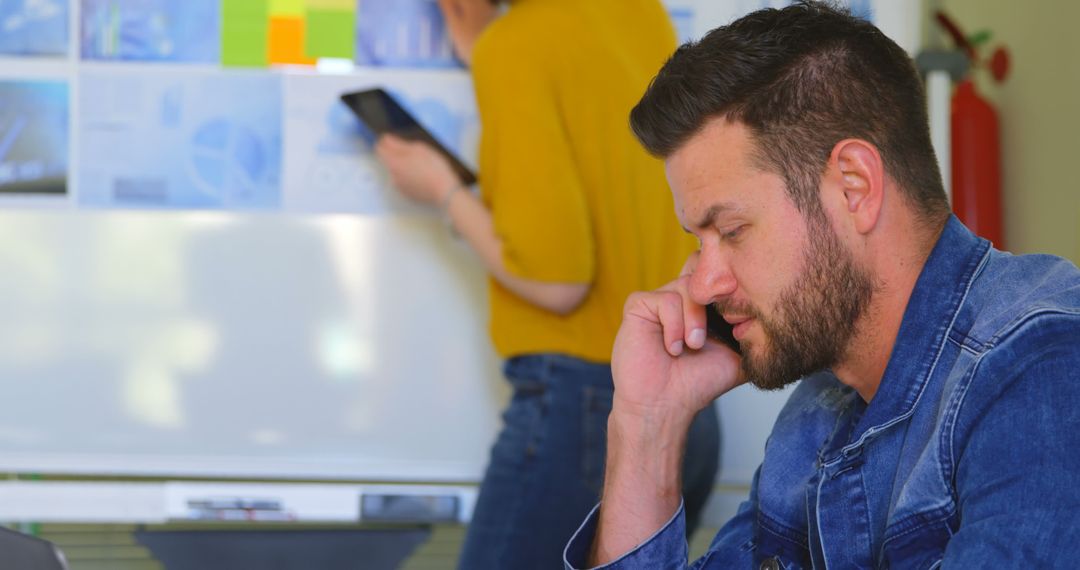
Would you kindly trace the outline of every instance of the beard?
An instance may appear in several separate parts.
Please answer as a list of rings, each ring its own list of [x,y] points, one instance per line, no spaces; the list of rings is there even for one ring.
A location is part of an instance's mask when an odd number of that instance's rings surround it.
[[[727,312],[753,317],[761,325],[767,340],[761,347],[746,341],[740,343],[743,352],[742,367],[750,383],[763,390],[778,390],[811,373],[830,368],[841,360],[857,330],[859,319],[865,312],[873,296],[874,282],[865,270],[857,265],[850,251],[845,248],[826,220],[810,221],[810,242],[806,249],[804,270],[779,296],[773,315],[766,317],[752,305],[723,301],[715,304],[722,315]]]

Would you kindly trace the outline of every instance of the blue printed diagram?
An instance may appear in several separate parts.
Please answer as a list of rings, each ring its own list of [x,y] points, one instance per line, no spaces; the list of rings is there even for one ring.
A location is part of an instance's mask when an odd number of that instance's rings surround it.
[[[840,5],[847,7],[854,16],[873,22],[873,4],[874,0],[840,0]],[[780,8],[794,3],[793,0],[737,0],[740,4],[739,8],[742,13],[747,13],[755,10],[767,8]]]
[[[695,22],[695,15],[694,11],[691,7],[683,6],[672,6],[668,8],[669,16],[676,31],[677,37],[680,44],[695,38],[695,34],[694,28]]]
[[[782,8],[793,3],[793,0],[664,0],[671,20],[676,29],[680,42],[697,37],[718,26],[724,25],[751,12],[768,8]],[[848,8],[854,16],[870,21],[874,20],[874,0],[839,0],[840,4]]]
[[[0,0],[0,54],[20,56],[61,56],[67,54],[68,40],[69,0]]]
[[[214,63],[220,60],[220,9],[218,0],[82,0],[80,45],[83,60],[124,60]]]
[[[231,193],[234,198],[246,201],[256,198],[259,188],[259,181],[265,177],[269,164],[267,153],[260,141],[258,134],[248,127],[232,122],[225,118],[216,118],[200,126],[193,136],[189,148],[192,171],[192,182],[200,192],[209,196],[222,196]]]
[[[0,82],[0,194],[66,194],[68,132],[68,87],[64,82]]]
[[[81,92],[81,155],[79,203],[85,206],[151,208],[212,208],[261,209],[276,208],[280,203],[281,123],[281,79],[270,75],[170,74],[139,76],[97,72],[83,74]]]
[[[307,212],[349,212],[374,215],[420,211],[390,187],[383,168],[372,155],[373,136],[339,99],[341,93],[379,86],[385,88],[438,140],[468,164],[474,159],[479,128],[470,85],[466,74],[420,73],[397,74],[393,72],[380,71],[363,74],[362,79],[345,77],[322,77],[315,81],[289,78],[286,117],[287,142],[285,156],[283,206],[285,210]]]
[[[460,66],[454,56],[443,17],[435,0],[359,0],[357,13],[356,52],[356,64],[363,66],[445,68]]]
[[[388,93],[422,124],[427,131],[445,147],[460,156],[461,151],[465,118],[453,113],[447,104],[437,98],[412,96],[398,89],[389,88]],[[347,109],[343,103],[338,102],[331,107],[326,116],[327,137],[320,145],[320,151],[332,152],[339,147],[353,153],[356,137],[362,138],[366,145],[363,150],[370,153],[375,141],[375,135]]]
[[[847,4],[852,14],[857,17],[873,22],[874,20],[873,0],[848,0]]]

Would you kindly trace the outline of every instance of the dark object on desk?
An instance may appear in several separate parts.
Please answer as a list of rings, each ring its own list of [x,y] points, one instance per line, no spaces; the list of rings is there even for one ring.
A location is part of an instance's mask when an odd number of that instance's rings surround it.
[[[0,570],[66,570],[67,566],[62,553],[50,542],[9,529],[0,527]]]
[[[741,356],[742,352],[740,345],[733,335],[733,326],[725,321],[712,304],[706,306],[707,326],[707,333],[710,338],[721,342],[729,347]]]
[[[327,530],[285,529],[275,530],[214,530],[196,531],[144,530],[135,532],[136,541],[148,548],[167,570],[233,570],[250,568],[284,570],[396,570],[431,535],[430,527],[409,527],[399,529],[377,530],[355,529]]]
[[[459,497],[449,495],[406,495],[384,494],[364,494],[361,499],[361,520],[368,523],[376,522],[395,523],[421,523],[458,522],[460,513]]]
[[[367,90],[341,94],[341,99],[375,135],[393,134],[409,140],[425,142],[431,146],[448,160],[451,166],[463,184],[470,186],[477,182],[477,176],[455,155],[438,141],[385,90],[378,88]]]

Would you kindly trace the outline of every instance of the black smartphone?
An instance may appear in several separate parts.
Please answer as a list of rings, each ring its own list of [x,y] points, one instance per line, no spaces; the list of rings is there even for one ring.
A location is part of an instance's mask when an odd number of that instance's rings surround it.
[[[458,157],[440,143],[407,111],[384,89],[377,88],[345,93],[339,97],[372,132],[378,135],[389,133],[410,140],[422,141],[430,145],[448,160],[462,183],[468,186],[475,184],[478,178]]]
[[[734,350],[737,354],[742,355],[742,351],[738,342],[733,335],[733,326],[723,319],[713,303],[706,306],[707,326],[707,335],[711,338],[721,342]]]

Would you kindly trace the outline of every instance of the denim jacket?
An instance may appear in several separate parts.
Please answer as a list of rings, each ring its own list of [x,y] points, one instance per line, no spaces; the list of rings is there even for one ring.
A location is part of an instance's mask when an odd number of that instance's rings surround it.
[[[714,539],[707,553],[691,569],[802,569],[1073,568],[1080,567],[1080,271],[1066,260],[1044,255],[1015,256],[995,250],[953,218],[948,223],[917,281],[878,392],[869,405],[827,370],[802,379],[776,421],[747,500]],[[686,568],[687,554],[681,510],[651,538],[605,568]],[[597,522],[595,509],[565,548],[567,569],[584,567]]]

